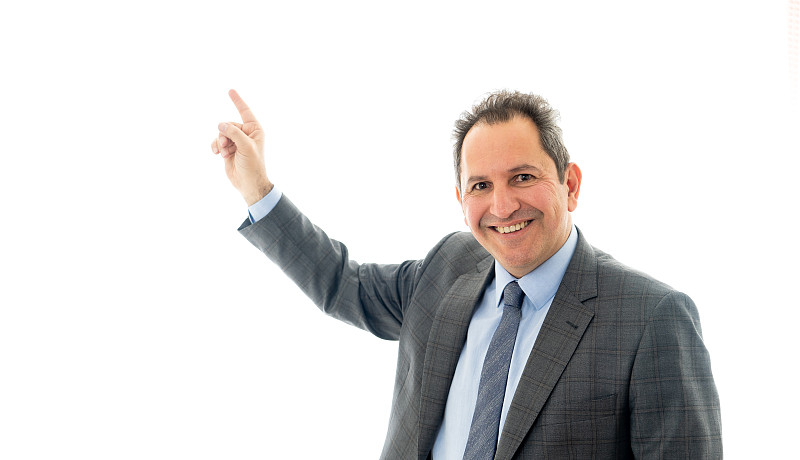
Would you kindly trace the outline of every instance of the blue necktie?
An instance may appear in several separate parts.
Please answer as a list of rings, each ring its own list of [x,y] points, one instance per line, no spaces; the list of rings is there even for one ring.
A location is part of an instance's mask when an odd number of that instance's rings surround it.
[[[503,293],[504,308],[500,324],[492,337],[482,368],[476,405],[472,420],[463,460],[493,460],[497,446],[500,420],[511,358],[521,317],[521,307],[524,295],[517,282],[513,281],[506,286]]]

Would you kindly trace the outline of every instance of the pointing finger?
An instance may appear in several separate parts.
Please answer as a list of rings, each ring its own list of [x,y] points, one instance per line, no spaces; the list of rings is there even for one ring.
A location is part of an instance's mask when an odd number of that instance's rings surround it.
[[[241,116],[244,123],[258,122],[250,109],[244,101],[235,90],[231,89],[229,92],[229,96],[235,105]]]

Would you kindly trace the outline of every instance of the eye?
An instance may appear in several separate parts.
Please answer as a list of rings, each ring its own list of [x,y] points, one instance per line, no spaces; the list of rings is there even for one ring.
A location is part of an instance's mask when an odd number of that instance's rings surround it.
[[[528,182],[534,180],[534,176],[530,174],[521,174],[516,176],[516,178],[515,178],[517,182]]]
[[[489,186],[487,182],[477,182],[472,186],[472,190],[475,191],[479,191],[486,190]]]

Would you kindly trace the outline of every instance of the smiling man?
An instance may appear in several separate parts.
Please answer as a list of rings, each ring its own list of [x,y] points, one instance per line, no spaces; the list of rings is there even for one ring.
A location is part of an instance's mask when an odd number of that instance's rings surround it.
[[[582,173],[576,164],[570,163],[560,171],[542,146],[537,126],[526,116],[509,113],[509,120],[490,124],[480,120],[466,134],[462,146],[457,197],[462,206],[466,223],[477,240],[505,269],[518,278],[528,274],[558,251],[567,240],[572,226],[570,213],[576,208]]]
[[[230,91],[244,123],[221,123],[211,149],[225,158],[226,174],[248,203],[250,215],[238,231],[282,268],[324,312],[387,339],[400,340],[391,419],[382,459],[685,458],[720,458],[722,454],[719,403],[695,305],[685,294],[621,264],[591,245],[573,224],[570,213],[576,208],[582,176],[563,145],[555,111],[539,96],[505,91],[492,94],[456,121],[454,156],[457,197],[471,232],[448,234],[421,260],[392,265],[358,264],[348,259],[346,248],[315,226],[268,180],[263,161],[264,134],[251,111],[234,91]]]

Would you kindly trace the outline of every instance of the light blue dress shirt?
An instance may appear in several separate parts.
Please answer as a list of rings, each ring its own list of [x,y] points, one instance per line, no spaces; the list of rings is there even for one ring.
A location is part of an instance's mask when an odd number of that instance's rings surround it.
[[[465,448],[476,403],[482,366],[493,334],[500,322],[503,310],[502,305],[503,290],[508,283],[516,279],[495,260],[495,279],[490,283],[473,315],[468,330],[467,339],[457,365],[445,408],[444,418],[433,447],[433,458],[437,460],[462,459]],[[502,408],[498,438],[502,430],[509,408],[526,363],[548,311],[577,245],[577,230],[573,227],[567,241],[558,252],[530,273],[517,280],[525,295],[521,309],[522,315],[510,366],[505,396]]]
[[[275,207],[282,196],[282,192],[273,185],[272,190],[264,197],[259,201],[250,206],[248,209],[249,218],[252,225],[267,215]]]
[[[492,337],[501,320],[503,290],[508,283],[517,279],[495,261],[495,278],[489,285],[473,315],[468,330],[467,339],[458,362],[447,400],[444,417],[433,448],[433,459],[438,460],[461,460],[465,449],[477,397],[482,365]],[[525,295],[521,309],[522,315],[510,366],[504,402],[502,409],[498,437],[502,430],[509,408],[526,363],[548,311],[577,245],[577,232],[574,225],[567,241],[558,252],[530,273],[517,280]],[[251,223],[255,223],[269,213],[281,198],[281,193],[275,186],[266,197],[248,208]]]

